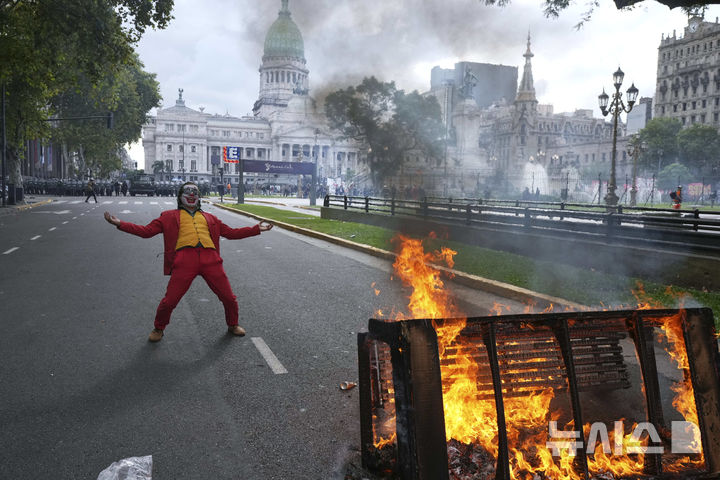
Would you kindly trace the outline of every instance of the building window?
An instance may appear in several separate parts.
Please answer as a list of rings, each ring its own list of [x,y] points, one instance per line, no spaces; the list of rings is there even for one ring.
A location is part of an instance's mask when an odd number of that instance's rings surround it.
[[[691,118],[691,124],[694,124],[696,120],[696,116],[694,115],[692,115]]]
[[[661,109],[661,114],[665,114],[665,106],[662,106]]]
[[[190,167],[190,171],[193,172],[197,172],[197,169],[196,160],[191,160]]]
[[[168,152],[172,152],[173,150],[172,145],[170,144],[168,144],[166,150]]]
[[[719,118],[719,114],[717,112],[713,114],[713,116],[714,122],[718,122]]]
[[[707,106],[707,102],[704,98],[702,101],[702,107],[705,108]]]
[[[683,111],[686,111],[687,109],[687,103],[684,102],[683,105]]]
[[[183,151],[184,153],[184,145],[179,145],[178,147],[178,151],[182,153]]]
[[[700,117],[700,122],[704,124],[706,120],[706,116],[705,114],[701,114]]]
[[[171,160],[166,160],[165,163],[165,168],[167,172],[172,172],[173,170],[173,161]]]
[[[191,153],[196,153],[196,147],[195,145],[191,145]]]
[[[228,130],[223,130],[222,132],[222,136],[225,137],[230,137],[230,131]]]
[[[165,124],[165,131],[168,132],[173,132],[174,130],[174,124]]]
[[[685,117],[681,117],[681,121],[684,126],[686,123],[686,119]]]
[[[696,101],[693,101],[692,104],[692,108],[693,110],[696,109]]]

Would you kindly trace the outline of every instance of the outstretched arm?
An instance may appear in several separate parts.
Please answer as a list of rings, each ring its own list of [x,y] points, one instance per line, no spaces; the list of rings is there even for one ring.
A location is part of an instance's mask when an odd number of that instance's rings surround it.
[[[106,211],[105,213],[104,211],[104,216],[105,220],[112,224],[116,226],[119,226],[121,222],[118,217],[115,216]]]
[[[270,230],[273,226],[271,223],[262,221],[251,227],[232,228],[220,221],[220,235],[229,239],[240,239],[252,236],[259,235],[261,232]]]
[[[104,217],[108,222],[114,225],[120,230],[145,238],[149,238],[163,231],[162,224],[159,219],[155,219],[149,224],[144,226],[122,221],[118,218],[108,212],[104,212]]]

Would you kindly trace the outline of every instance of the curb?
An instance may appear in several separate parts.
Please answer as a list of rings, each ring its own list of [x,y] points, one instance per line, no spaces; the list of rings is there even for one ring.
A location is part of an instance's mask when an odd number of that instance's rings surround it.
[[[454,282],[473,288],[514,300],[531,304],[542,309],[558,308],[571,311],[589,310],[588,306],[532,291],[524,288],[462,272],[438,265],[431,265],[435,268],[449,275]],[[212,203],[213,205],[225,210],[263,221],[269,222],[278,227],[301,234],[366,253],[384,259],[394,261],[396,257],[395,253],[374,247],[361,244],[282,222],[272,220],[247,212],[240,211],[221,204]]]
[[[28,204],[16,206],[7,206],[4,208],[0,207],[0,216],[14,213],[19,212],[33,208],[39,206],[46,205],[52,202],[52,199],[45,200]]]

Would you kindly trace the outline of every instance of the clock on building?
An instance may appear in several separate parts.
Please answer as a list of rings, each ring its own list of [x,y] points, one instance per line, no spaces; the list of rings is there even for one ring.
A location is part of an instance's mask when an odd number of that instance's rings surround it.
[[[702,19],[699,17],[693,17],[689,19],[688,27],[688,31],[692,33],[696,32],[698,29],[701,23]]]

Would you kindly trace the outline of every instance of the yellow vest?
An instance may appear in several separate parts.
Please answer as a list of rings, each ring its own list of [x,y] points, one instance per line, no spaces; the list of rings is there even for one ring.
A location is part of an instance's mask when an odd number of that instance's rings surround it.
[[[178,238],[175,249],[176,250],[186,247],[192,247],[201,246],[204,248],[210,248],[215,249],[215,246],[210,236],[209,229],[205,217],[197,210],[194,216],[184,209],[180,209],[180,225]]]

